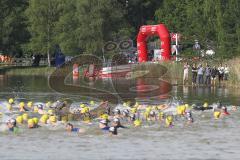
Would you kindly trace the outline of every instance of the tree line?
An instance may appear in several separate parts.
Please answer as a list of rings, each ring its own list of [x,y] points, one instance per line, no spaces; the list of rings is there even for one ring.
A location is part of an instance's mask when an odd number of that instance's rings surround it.
[[[114,41],[127,38],[135,40],[139,27],[145,24],[154,24],[163,23],[169,28],[170,32],[182,33],[182,43],[186,50],[191,48],[196,38],[205,49],[213,48],[219,56],[226,57],[233,57],[240,53],[240,0],[142,0],[0,0],[0,52],[7,55],[38,54],[44,54],[50,56],[53,52],[56,45],[60,46],[64,54],[69,55],[78,55],[84,53],[97,55],[101,55],[104,44],[109,41]]]

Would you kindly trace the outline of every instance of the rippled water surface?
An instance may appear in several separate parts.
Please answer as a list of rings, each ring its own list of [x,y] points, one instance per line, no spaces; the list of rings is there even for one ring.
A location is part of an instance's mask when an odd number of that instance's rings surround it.
[[[186,126],[184,120],[179,119],[173,128],[165,128],[163,124],[159,123],[155,124],[145,123],[142,128],[134,128],[129,125],[129,129],[119,129],[119,136],[111,136],[98,130],[96,122],[90,125],[74,122],[75,126],[85,129],[86,132],[81,134],[69,133],[65,133],[63,124],[57,127],[43,127],[36,129],[29,130],[24,127],[20,127],[20,134],[0,133],[0,160],[9,159],[61,159],[123,159],[168,159],[172,160],[187,159],[207,159],[211,160],[228,159],[240,160],[240,125],[239,121],[240,111],[234,112],[230,111],[231,115],[222,119],[214,120],[212,116],[212,112],[194,112],[193,114],[195,121],[191,126]],[[58,94],[49,89],[47,85],[47,78],[36,77],[28,78],[19,77],[15,78],[2,79],[0,85],[0,99],[2,100],[14,94],[17,94],[30,99],[42,101],[53,99],[55,100],[61,97],[66,97],[66,95]],[[207,101],[210,103],[220,100],[227,104],[232,104],[239,105],[239,93],[235,90],[223,88],[217,88],[213,89],[205,87],[196,88],[177,86],[173,86],[171,91],[168,96],[180,97],[185,101],[191,103]],[[67,95],[76,101],[78,100],[78,96],[71,95]],[[166,101],[162,99],[154,100],[159,102]]]

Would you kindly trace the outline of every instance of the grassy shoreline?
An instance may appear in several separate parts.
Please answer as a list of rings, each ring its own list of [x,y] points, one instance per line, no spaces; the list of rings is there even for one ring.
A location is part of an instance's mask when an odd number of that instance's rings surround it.
[[[8,67],[10,68],[5,68],[3,69],[5,73],[5,75],[14,76],[49,76],[55,69],[55,67],[21,67],[15,68],[17,67]]]

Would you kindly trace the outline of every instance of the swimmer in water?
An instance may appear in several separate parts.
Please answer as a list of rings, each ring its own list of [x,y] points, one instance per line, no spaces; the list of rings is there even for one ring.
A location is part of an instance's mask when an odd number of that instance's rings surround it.
[[[120,128],[126,128],[126,127],[122,125],[119,118],[114,118],[112,124],[113,127]]]
[[[16,121],[13,117],[12,119],[8,120],[7,123],[6,123],[9,131],[12,132],[16,133],[16,132],[18,129]]]
[[[28,128],[31,129],[36,128],[35,125],[34,120],[33,119],[29,119],[28,122]]]
[[[221,116],[226,116],[230,115],[228,111],[227,112],[227,107],[223,106],[221,109]]]
[[[103,131],[108,131],[110,127],[109,128],[107,120],[104,119],[100,121],[99,124],[99,128]]]
[[[153,110],[151,110],[149,114],[149,120],[152,121],[157,121],[157,119],[156,112]]]
[[[188,125],[194,122],[193,121],[192,113],[189,111],[186,112],[187,123]]]
[[[114,118],[121,118],[121,113],[120,109],[116,109],[114,112]]]
[[[237,106],[232,106],[232,110],[231,108],[232,111],[237,111]]]
[[[69,132],[81,133],[82,131],[81,132],[80,128],[74,128],[72,124],[71,123],[67,123],[66,127],[66,131]]]
[[[173,127],[173,116],[169,115],[166,117],[165,124],[166,122],[166,127]]]

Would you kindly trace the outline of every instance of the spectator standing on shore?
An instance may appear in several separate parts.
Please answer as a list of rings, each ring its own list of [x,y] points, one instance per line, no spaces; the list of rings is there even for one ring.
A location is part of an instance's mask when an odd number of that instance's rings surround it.
[[[199,85],[203,84],[203,80],[204,68],[203,69],[202,64],[199,64],[197,73],[197,77],[198,81],[197,80],[198,85]]]
[[[187,84],[185,83],[188,82],[189,66],[190,67],[188,63],[187,62],[184,66],[184,70],[183,81],[183,85]]]
[[[210,85],[211,83],[211,69],[209,65],[207,63],[205,71],[205,85]]]
[[[194,63],[192,67],[192,85],[196,85],[197,81],[197,74],[198,70],[196,64]]]
[[[211,85],[215,86],[216,84],[216,78],[218,75],[218,70],[215,65],[211,70]]]
[[[219,72],[218,76],[219,80],[219,86],[223,80],[224,72],[224,68],[221,63],[220,66],[218,68],[218,74]]]
[[[228,68],[227,64],[225,64],[224,71],[224,80],[228,80],[229,72],[229,66]]]

